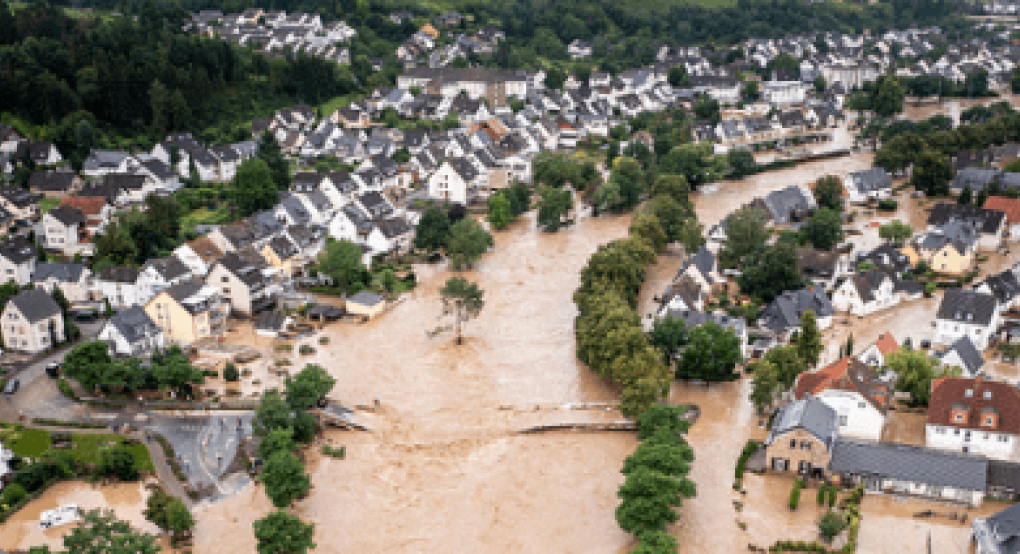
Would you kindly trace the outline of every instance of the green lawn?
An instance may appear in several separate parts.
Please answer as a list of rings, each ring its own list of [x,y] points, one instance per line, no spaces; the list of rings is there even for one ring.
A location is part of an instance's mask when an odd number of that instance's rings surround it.
[[[229,221],[230,215],[224,207],[220,206],[215,210],[210,210],[206,207],[196,209],[182,217],[181,222],[182,229],[186,231],[194,231],[198,225],[212,225],[225,223]]]
[[[15,427],[7,427],[0,430],[0,442],[16,454],[20,456],[34,458],[39,456],[46,452],[50,448],[52,441],[49,433],[45,431],[36,429],[26,429]]]
[[[55,208],[60,205],[61,200],[56,198],[52,198],[44,197],[39,202],[39,206],[41,213],[45,213]]]
[[[98,463],[99,449],[106,444],[115,443],[119,444],[125,442],[126,438],[118,435],[98,434],[74,434],[71,439],[74,446],[71,450],[77,460],[90,464]],[[127,447],[135,455],[138,471],[155,471],[146,447],[140,444]]]

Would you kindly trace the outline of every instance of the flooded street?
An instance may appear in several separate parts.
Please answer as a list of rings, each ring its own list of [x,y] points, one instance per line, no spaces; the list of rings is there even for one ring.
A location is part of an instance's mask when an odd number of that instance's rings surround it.
[[[45,491],[41,496],[30,502],[0,526],[0,550],[14,550],[46,545],[55,550],[63,549],[63,537],[73,529],[73,524],[46,530],[39,529],[39,516],[44,511],[73,503],[84,511],[92,509],[112,509],[118,518],[129,522],[135,528],[151,534],[159,534],[159,529],[144,518],[145,502],[149,494],[143,483],[126,483],[101,485],[78,481],[69,481],[56,484]]]

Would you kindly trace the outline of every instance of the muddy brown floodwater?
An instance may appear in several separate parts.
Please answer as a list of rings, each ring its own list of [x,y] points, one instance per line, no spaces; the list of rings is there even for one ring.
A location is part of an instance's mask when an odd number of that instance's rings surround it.
[[[0,550],[26,550],[33,546],[48,546],[54,551],[63,549],[63,537],[73,529],[73,524],[46,530],[39,529],[39,516],[43,511],[75,503],[81,510],[102,509],[112,509],[118,518],[129,522],[135,528],[154,535],[159,533],[159,529],[144,518],[145,502],[149,494],[142,483],[125,483],[105,485],[92,484],[80,481],[59,482],[30,502],[0,526]]]
[[[367,433],[327,432],[326,441],[347,447],[344,461],[322,457],[314,450],[307,455],[313,490],[291,510],[316,526],[316,543],[323,552],[534,552],[623,553],[633,546],[631,536],[618,528],[614,515],[623,461],[637,446],[633,433],[554,433],[522,436],[516,431],[535,424],[621,419],[615,410],[563,410],[564,403],[617,401],[617,393],[576,360],[573,333],[576,310],[571,297],[584,264],[599,245],[626,236],[629,216],[584,219],[557,234],[538,233],[531,214],[496,236],[496,245],[475,270],[461,274],[484,289],[486,304],[479,318],[467,324],[463,346],[447,333],[430,339],[426,332],[437,327],[441,306],[437,291],[451,274],[442,267],[418,267],[419,287],[385,314],[366,324],[335,324],[326,328],[329,346],[318,345],[318,336],[303,341],[318,348],[316,355],[300,361],[320,363],[338,380],[332,395],[350,406],[379,404],[374,413],[360,413],[373,431]],[[748,500],[732,490],[734,462],[747,439],[764,437],[747,399],[747,381],[707,387],[675,386],[672,401],[699,403],[703,416],[689,436],[697,458],[692,472],[699,494],[680,510],[681,520],[671,531],[679,537],[682,552],[738,552],[759,536],[761,545],[778,539],[811,540],[818,534],[812,509],[790,514],[784,506],[791,482],[747,478]],[[197,552],[253,552],[252,523],[272,508],[260,488],[252,486],[231,499],[199,509],[195,546]],[[697,197],[699,216],[707,226],[755,196],[826,173],[842,173],[870,166],[870,154],[862,154],[720,184],[717,193]],[[650,270],[639,312],[649,314],[652,299],[673,276],[682,258],[670,251]],[[743,512],[735,511],[734,500],[747,502]],[[747,522],[748,531],[741,531],[736,522]]]

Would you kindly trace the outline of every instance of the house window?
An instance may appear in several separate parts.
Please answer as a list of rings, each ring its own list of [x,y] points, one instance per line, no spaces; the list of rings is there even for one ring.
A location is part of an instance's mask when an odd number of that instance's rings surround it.
[[[793,438],[790,442],[790,448],[792,449],[796,449],[797,445],[797,441],[794,439]]]
[[[937,427],[936,429],[936,433],[939,434],[944,434],[946,433],[946,429],[942,427]]]
[[[230,282],[229,281],[228,277],[225,276],[221,278],[221,281],[224,283]]]
[[[810,450],[811,448],[811,443],[807,441],[801,441],[800,445],[800,449],[803,450]]]
[[[954,436],[959,436],[960,434],[960,429],[954,429]]]
[[[846,426],[847,424],[847,417],[848,416],[842,415],[840,416],[839,417],[839,426]]]
[[[1005,435],[999,435],[998,437],[998,441],[1001,442],[1008,442],[1009,438]]]
[[[964,417],[962,413],[958,413],[954,415],[954,421],[957,422],[962,422],[964,418]]]

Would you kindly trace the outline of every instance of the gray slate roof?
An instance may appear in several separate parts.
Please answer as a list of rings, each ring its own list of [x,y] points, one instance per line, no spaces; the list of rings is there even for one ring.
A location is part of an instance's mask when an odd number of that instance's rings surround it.
[[[813,310],[817,318],[832,316],[834,309],[827,295],[821,287],[816,286],[794,291],[786,291],[775,299],[761,314],[766,327],[775,331],[780,332],[800,325],[801,315],[808,310]]]
[[[940,320],[950,320],[972,324],[989,325],[995,314],[996,302],[994,295],[977,292],[954,289],[947,289],[936,316]]]
[[[61,308],[48,293],[40,289],[33,289],[21,293],[13,297],[9,300],[31,324],[42,320],[61,313]]]
[[[836,411],[813,396],[809,395],[803,399],[785,405],[778,411],[765,444],[770,445],[783,435],[796,429],[803,429],[813,435],[829,449],[836,439],[838,431],[838,421]]]
[[[980,352],[967,335],[960,338],[948,349],[944,352],[938,355],[939,359],[944,359],[948,354],[955,351],[964,364],[963,369],[967,372],[964,377],[974,377],[979,373],[985,362]]]
[[[864,193],[888,189],[892,187],[891,178],[884,168],[876,167],[867,170],[851,173],[848,176],[858,191]]]
[[[366,306],[373,306],[383,301],[384,297],[378,294],[365,291],[362,291],[346,299],[346,302]]]
[[[975,518],[973,522],[975,537],[981,545],[991,552],[996,552],[1000,554],[1020,554],[1020,504],[1015,504],[987,518]],[[989,465],[993,465],[997,462],[992,460]],[[998,550],[989,550],[996,547]]]
[[[815,207],[813,200],[810,196],[805,194],[799,186],[792,185],[783,189],[775,191],[767,195],[764,199],[764,203],[770,214],[775,224],[784,224],[790,222],[793,214],[799,211],[805,212]]]
[[[68,263],[39,262],[36,265],[33,275],[33,282],[42,282],[53,276],[59,282],[78,282],[85,269],[84,264]]]
[[[121,311],[116,314],[109,320],[108,324],[113,325],[128,342],[132,343],[144,338],[149,337],[159,332],[159,329],[149,316],[141,306],[134,306],[126,310]]]
[[[974,491],[985,491],[987,487],[988,462],[985,458],[902,444],[842,440],[837,441],[832,451],[829,468],[832,473],[843,474],[868,475],[939,486],[948,486]]]

